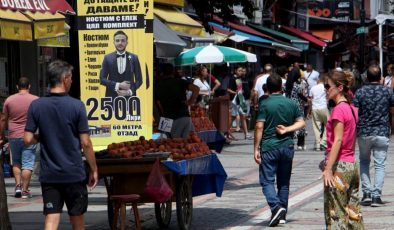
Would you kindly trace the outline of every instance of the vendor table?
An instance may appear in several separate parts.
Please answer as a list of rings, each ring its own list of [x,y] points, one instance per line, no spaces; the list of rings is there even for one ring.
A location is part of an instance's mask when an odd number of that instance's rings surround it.
[[[176,161],[162,161],[161,171],[174,192],[173,198],[165,203],[155,203],[155,213],[158,224],[161,228],[168,227],[171,219],[172,207],[172,201],[176,201],[176,210],[179,229],[186,230],[190,228],[192,218],[193,196],[215,193],[220,198],[227,175],[219,160],[215,154],[210,154],[200,157],[186,160]],[[113,209],[112,204],[109,199],[110,195],[133,194],[137,194],[141,195],[141,202],[146,203],[150,203],[155,202],[143,193],[146,182],[153,165],[155,158],[142,158],[140,159],[97,159],[99,177],[104,179],[107,191],[108,216],[110,225],[113,217]]]
[[[198,132],[198,135],[202,141],[204,141],[208,145],[210,149],[214,149],[217,153],[220,153],[222,150],[226,140],[224,136],[217,130],[211,130],[209,131],[202,131]]]

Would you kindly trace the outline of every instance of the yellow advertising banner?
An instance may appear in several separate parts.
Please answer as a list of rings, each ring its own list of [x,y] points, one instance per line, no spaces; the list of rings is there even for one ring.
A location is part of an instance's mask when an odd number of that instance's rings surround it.
[[[31,24],[29,23],[25,23],[13,21],[0,20],[0,38],[5,39],[17,40],[24,41],[32,41],[32,33]]]
[[[81,99],[85,104],[88,116],[91,137],[95,150],[105,149],[108,144],[125,141],[135,140],[142,136],[150,139],[152,135],[153,92],[152,88],[153,74],[153,0],[103,1],[85,0],[78,2],[78,24],[80,75]],[[89,4],[93,1],[96,4]]]

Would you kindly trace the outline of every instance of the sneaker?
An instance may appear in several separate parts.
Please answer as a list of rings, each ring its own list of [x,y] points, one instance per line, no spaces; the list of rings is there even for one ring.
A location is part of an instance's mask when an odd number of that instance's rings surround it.
[[[246,136],[245,134],[245,139],[248,140],[253,140],[254,138],[254,137],[248,134]]]
[[[297,149],[298,150],[302,150],[304,148],[302,146],[298,146]]]
[[[369,193],[364,193],[360,203],[362,206],[370,206],[371,204],[372,199],[371,198],[371,194]]]
[[[32,198],[32,193],[31,195],[30,190],[26,191],[23,191],[22,194],[21,198],[24,199]]]
[[[17,186],[16,184],[15,191],[15,196],[14,194],[15,198],[20,198],[22,194],[22,187],[19,183]]]
[[[285,208],[279,206],[275,208],[272,214],[272,215],[271,219],[269,223],[269,227],[274,227],[278,225],[280,221],[281,217],[282,219],[283,217],[286,213],[286,212]]]
[[[380,207],[384,206],[384,204],[380,197],[374,197],[372,198],[371,207]]]
[[[280,217],[279,224],[286,224],[286,212],[282,217],[281,219]]]

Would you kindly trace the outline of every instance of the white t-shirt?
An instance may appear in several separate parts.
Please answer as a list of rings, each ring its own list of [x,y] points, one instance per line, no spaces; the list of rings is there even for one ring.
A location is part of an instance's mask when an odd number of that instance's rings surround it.
[[[255,83],[255,85],[254,90],[257,91],[259,99],[262,95],[264,95],[263,85],[266,84],[267,80],[269,76],[269,74],[264,74],[257,78],[257,79]]]
[[[319,73],[317,71],[313,70],[311,71],[313,72],[309,72],[305,71],[305,80],[307,80],[308,86],[308,90],[310,91],[313,86],[317,85],[317,82],[319,77]]]
[[[202,81],[198,78],[196,78],[193,82],[193,84],[199,87],[200,88],[200,92],[210,92],[210,87],[209,83],[205,80]]]
[[[384,79],[384,86],[391,88],[392,77],[390,76],[386,76]]]
[[[309,92],[309,96],[312,97],[312,110],[323,109],[327,108],[326,92],[323,84],[318,84],[314,86],[313,86]]]

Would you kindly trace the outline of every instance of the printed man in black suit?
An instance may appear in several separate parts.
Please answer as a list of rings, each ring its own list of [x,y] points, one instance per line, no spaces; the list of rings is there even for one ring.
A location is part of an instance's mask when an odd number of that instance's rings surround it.
[[[116,48],[116,51],[109,54],[105,55],[102,65],[102,68],[100,74],[100,81],[102,85],[106,86],[105,96],[114,98],[118,96],[136,96],[136,92],[138,88],[142,85],[142,78],[141,69],[139,61],[138,56],[132,53],[125,51],[128,43],[128,36],[122,31],[117,31],[114,35],[114,44]]]

